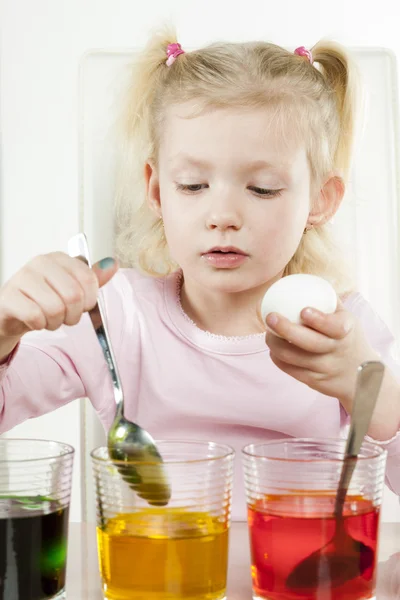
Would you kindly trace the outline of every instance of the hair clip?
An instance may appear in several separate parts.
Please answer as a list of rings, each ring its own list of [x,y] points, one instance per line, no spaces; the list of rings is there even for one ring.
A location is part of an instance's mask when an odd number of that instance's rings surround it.
[[[167,58],[166,63],[169,68],[174,62],[179,55],[184,54],[184,51],[179,43],[172,43],[167,46]]]
[[[302,46],[295,49],[294,54],[300,56],[307,58],[311,65],[313,64],[313,59],[312,52],[304,47],[305,46]]]

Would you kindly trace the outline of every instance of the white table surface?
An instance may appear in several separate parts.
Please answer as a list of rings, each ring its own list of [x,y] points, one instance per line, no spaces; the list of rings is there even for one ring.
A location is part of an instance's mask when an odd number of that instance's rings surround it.
[[[67,600],[103,600],[101,589],[98,567],[95,528],[94,524],[78,523],[70,523],[68,563],[67,572]],[[400,600],[400,524],[383,523],[381,527],[380,538],[377,600]],[[230,541],[227,600],[251,600],[250,556],[249,549],[247,523],[233,523],[230,535]]]

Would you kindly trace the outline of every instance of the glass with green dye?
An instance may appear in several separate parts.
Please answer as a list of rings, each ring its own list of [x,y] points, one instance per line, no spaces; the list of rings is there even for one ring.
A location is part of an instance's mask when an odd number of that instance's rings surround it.
[[[60,600],[65,598],[65,581],[67,552],[69,508],[74,450],[68,445],[52,441],[12,439],[0,439],[0,600]]]

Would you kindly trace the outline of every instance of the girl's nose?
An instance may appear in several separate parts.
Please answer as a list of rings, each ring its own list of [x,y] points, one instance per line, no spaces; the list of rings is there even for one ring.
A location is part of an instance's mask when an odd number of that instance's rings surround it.
[[[216,206],[212,207],[206,219],[206,225],[209,230],[217,229],[224,231],[228,229],[239,230],[242,226],[242,216],[234,207],[224,204],[226,205],[218,207]]]

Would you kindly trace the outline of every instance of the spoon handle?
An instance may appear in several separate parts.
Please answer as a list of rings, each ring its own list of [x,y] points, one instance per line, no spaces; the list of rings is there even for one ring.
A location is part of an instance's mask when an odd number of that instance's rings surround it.
[[[382,362],[378,361],[371,361],[363,363],[359,366],[355,397],[353,405],[350,429],[345,452],[347,456],[357,456],[359,452],[365,436],[367,433],[376,404],[384,374],[384,366]]]
[[[113,390],[117,408],[117,412],[122,412],[123,402],[123,397],[122,386],[114,354],[104,316],[104,310],[101,303],[101,299],[99,296],[96,305],[88,312],[94,328],[97,337],[101,347],[111,375],[113,386]],[[68,243],[68,253],[71,257],[75,257],[81,259],[90,267],[92,266],[91,262],[89,249],[85,233],[79,233],[71,238]]]
[[[379,361],[369,361],[363,363],[359,366],[351,419],[351,423],[346,445],[344,460],[341,473],[335,505],[335,513],[338,517],[341,514],[349,485],[357,462],[357,457],[371,421],[372,415],[376,404],[384,373],[384,365]]]

